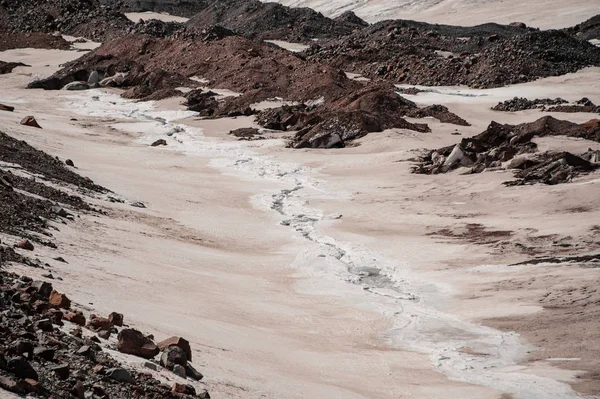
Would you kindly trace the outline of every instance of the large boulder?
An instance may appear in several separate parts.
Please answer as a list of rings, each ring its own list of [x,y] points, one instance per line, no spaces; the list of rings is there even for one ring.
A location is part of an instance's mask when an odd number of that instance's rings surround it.
[[[154,342],[139,331],[134,329],[123,329],[118,335],[118,343],[117,350],[123,353],[130,354],[148,359],[150,359],[157,355],[160,351]]]
[[[162,351],[166,348],[172,346],[176,346],[182,349],[184,352],[188,361],[192,361],[192,353],[189,341],[181,337],[174,336],[157,343],[158,348]]]
[[[185,366],[187,365],[187,361],[186,356],[183,350],[177,346],[169,346],[163,350],[160,360],[160,364],[164,367],[172,371],[176,365]],[[185,368],[184,370],[184,377],[185,375]]]

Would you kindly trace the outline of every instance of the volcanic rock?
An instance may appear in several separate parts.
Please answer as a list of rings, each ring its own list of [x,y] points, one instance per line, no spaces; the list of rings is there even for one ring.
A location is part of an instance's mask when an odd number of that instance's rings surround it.
[[[119,327],[123,326],[123,321],[124,317],[123,314],[122,314],[115,312],[111,312],[108,317],[108,320],[115,326],[119,326]]]
[[[183,350],[183,352],[187,361],[192,361],[192,353],[189,341],[181,337],[174,336],[161,341],[157,345],[161,352],[172,346],[176,346]],[[180,364],[185,365],[185,362]]]
[[[38,123],[35,118],[36,117],[30,116],[28,116],[23,119],[20,121],[21,125],[22,125],[39,128],[41,129],[42,128]]]
[[[10,106],[3,104],[0,103],[0,111],[4,111],[13,112],[15,108],[12,106]]]
[[[167,369],[172,370],[175,365],[179,365],[184,366],[187,364],[187,361],[185,353],[180,347],[176,346],[169,346],[164,349],[161,356],[160,360],[160,364]],[[185,377],[185,368],[183,373]]]
[[[166,146],[167,144],[166,140],[162,139],[159,139],[157,140],[151,144],[152,147],[161,146]]]

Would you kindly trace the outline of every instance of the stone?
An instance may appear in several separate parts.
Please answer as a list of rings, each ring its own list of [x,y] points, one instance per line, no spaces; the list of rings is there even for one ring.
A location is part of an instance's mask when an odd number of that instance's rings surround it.
[[[30,356],[27,357],[30,358],[34,353],[34,346],[31,341],[19,339],[13,342],[9,347],[9,352],[18,355],[22,355],[26,353]]]
[[[51,209],[52,213],[53,213],[61,217],[65,217],[69,216],[69,213],[63,208],[59,206],[53,206]]]
[[[155,364],[157,363],[149,362],[145,362],[144,361],[143,366],[154,371],[158,371],[159,369],[159,365]]]
[[[173,368],[173,373],[180,377],[184,379],[186,378],[186,368],[178,364],[175,364]]]
[[[119,367],[115,367],[117,368],[111,368],[107,370],[106,371],[106,375],[111,378],[118,381],[131,383],[135,382],[129,371]]]
[[[19,378],[30,378],[38,381],[38,375],[36,371],[26,359],[22,357],[15,357],[8,360],[7,364],[7,368],[11,373],[15,375]]]
[[[189,343],[186,339],[177,336],[173,336],[162,341],[157,344],[157,345],[161,351],[170,346],[176,346],[182,349],[186,355],[187,361],[192,361],[192,355],[191,348]]]
[[[97,364],[99,365],[97,365],[93,367],[93,371],[97,374],[104,374],[105,368],[103,365]]]
[[[174,383],[172,387],[172,392],[190,395],[196,395],[196,393],[195,389],[192,385],[186,384]]]
[[[109,319],[95,316],[96,315],[91,315],[89,321],[87,325],[88,328],[94,331],[98,331],[103,330],[109,331],[112,329],[113,325],[111,321]]]
[[[37,290],[38,295],[42,296],[42,297],[48,299],[53,289],[51,284],[47,282],[41,281],[35,281],[30,285],[33,287]]]
[[[81,326],[85,326],[86,322],[86,319],[82,312],[78,311],[74,311],[76,312],[70,312],[66,314],[65,314],[64,318],[68,321]]]
[[[86,90],[90,89],[90,85],[86,82],[80,81],[75,81],[67,84],[62,88],[63,90],[76,91]]]
[[[169,370],[173,370],[174,366],[177,365],[185,366],[187,364],[187,360],[184,351],[180,348],[176,346],[169,346],[164,349],[161,355],[160,362],[161,365]]]
[[[82,333],[83,333],[81,328],[76,328],[70,331],[71,335],[76,336],[74,337],[80,338],[82,337]]]
[[[55,374],[55,375],[61,379],[66,379],[69,377],[70,373],[69,365],[66,363],[63,363],[56,365],[49,368],[49,370]]]
[[[190,363],[187,363],[185,367],[186,375],[190,378],[194,380],[198,381],[203,379],[203,374],[202,374],[195,369]]]
[[[54,360],[55,350],[53,349],[41,346],[34,348],[34,356],[42,358],[48,361]]]
[[[122,314],[115,312],[111,312],[108,317],[108,320],[115,326],[119,326],[119,327],[123,326],[123,321],[124,317],[123,314]]]
[[[68,166],[75,167],[74,163],[71,159],[67,159],[65,162],[66,165]]]
[[[85,389],[84,385],[82,381],[77,381],[76,383],[71,390],[71,394],[76,397],[80,399],[85,399]]]
[[[33,127],[38,128],[42,128],[38,123],[34,116],[27,116],[26,117],[22,119],[20,123],[21,125]]]
[[[145,336],[140,331],[133,329],[122,329],[118,335],[118,343],[117,348],[119,352],[130,354],[148,359],[155,357],[160,351],[159,349],[153,341]]]
[[[101,80],[98,71],[94,70],[90,75],[87,81],[88,83],[93,85],[98,84],[99,84]]]
[[[43,393],[44,390],[42,386],[39,382],[35,380],[30,378],[27,378],[22,381],[22,385],[27,392],[34,393]]]
[[[198,398],[203,399],[209,399],[211,398],[209,393],[207,392],[209,391],[204,390],[204,391],[199,393],[197,396]]]
[[[33,251],[34,249],[34,247],[32,243],[28,240],[22,240],[15,244],[15,247],[26,250]]]
[[[85,345],[81,347],[75,352],[79,355],[86,356],[86,357],[90,355],[92,352],[91,346]]]
[[[52,291],[49,297],[49,303],[53,306],[55,307],[68,309],[70,306],[71,302],[65,294],[62,294],[55,290],[52,290]]]
[[[21,382],[14,379],[8,377],[0,376],[0,388],[2,388],[10,392],[16,393],[18,394],[22,394],[26,393],[26,389],[25,388]]]
[[[101,330],[96,334],[101,338],[107,340],[110,338],[111,332],[107,330]]]
[[[15,108],[12,106],[10,106],[3,104],[0,103],[0,111],[2,111],[13,112]]]
[[[157,140],[151,144],[152,147],[161,146],[166,146],[167,144],[166,140],[162,139],[159,139]]]
[[[45,319],[41,319],[33,323],[35,328],[46,332],[50,332],[54,330],[54,328],[50,319],[46,318]]]

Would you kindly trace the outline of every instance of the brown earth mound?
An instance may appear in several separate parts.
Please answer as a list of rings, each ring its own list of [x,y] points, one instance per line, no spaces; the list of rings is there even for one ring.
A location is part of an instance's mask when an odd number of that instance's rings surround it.
[[[541,182],[548,184],[555,184],[568,181],[576,175],[594,170],[598,167],[598,158],[593,151],[579,156],[568,153],[545,153],[535,157],[520,157],[514,160],[517,155],[531,153],[537,151],[537,145],[531,141],[534,137],[553,136],[558,135],[583,138],[594,141],[600,141],[600,124],[591,121],[581,125],[547,116],[534,122],[517,125],[504,125],[494,122],[483,132],[476,136],[464,139],[458,144],[431,151],[413,169],[413,173],[433,174],[444,173],[461,166],[470,168],[469,173],[479,173],[489,168],[500,168],[503,162],[513,160],[507,168],[521,170],[515,174],[520,180],[509,184],[519,184]]]
[[[562,75],[592,65],[600,65],[600,49],[563,31],[541,31],[518,27],[489,24],[473,27],[460,27],[396,20],[377,23],[340,39],[312,45],[306,52],[307,57],[371,78],[383,78],[396,83],[400,82],[433,86],[462,84],[478,88],[489,88],[530,81],[542,77]]]
[[[66,40],[59,36],[55,36],[50,34],[37,32],[35,33],[8,33],[0,31],[0,51],[4,51],[12,49],[23,48],[53,49],[66,50],[70,49],[71,45]]]

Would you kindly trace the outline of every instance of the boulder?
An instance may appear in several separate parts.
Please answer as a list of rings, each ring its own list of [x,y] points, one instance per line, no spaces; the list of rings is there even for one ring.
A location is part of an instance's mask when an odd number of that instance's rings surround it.
[[[122,329],[118,335],[118,343],[117,348],[119,352],[130,354],[148,359],[150,359],[157,355],[160,351],[154,342],[139,331],[134,329]]]
[[[41,129],[42,128],[38,123],[35,118],[36,117],[31,116],[27,116],[21,120],[20,124],[22,125],[39,128]]]
[[[62,294],[56,291],[57,290],[52,290],[52,291],[49,297],[49,303],[53,306],[58,308],[62,308],[66,309],[70,308],[71,301],[70,300],[65,294]]]
[[[181,337],[173,336],[162,341],[157,344],[158,348],[162,351],[166,348],[172,346],[176,346],[180,348],[184,351],[187,361],[192,361],[192,353],[189,341]]]
[[[130,373],[125,369],[118,367],[114,368],[111,368],[107,370],[106,371],[106,375],[114,380],[123,382],[132,383],[134,382],[134,380]]]
[[[113,312],[109,314],[108,319],[114,326],[119,326],[119,327],[123,326],[123,321],[124,317],[123,314],[117,313],[118,312]]]
[[[49,298],[50,295],[53,289],[51,284],[43,281],[35,281],[30,285],[35,288],[36,288],[38,295],[39,295],[44,298]]]
[[[160,364],[164,367],[170,370],[173,370],[174,366],[177,365],[183,366],[187,365],[187,361],[185,353],[180,347],[176,346],[170,346],[165,348],[162,352],[160,360]]]
[[[184,379],[186,378],[186,370],[184,366],[177,364],[173,367],[173,373],[180,377]]]
[[[7,365],[7,370],[19,378],[30,378],[38,381],[38,375],[36,371],[26,359],[22,357],[15,357],[8,360]]]
[[[75,81],[64,85],[63,90],[77,91],[90,89],[90,85],[86,82],[80,81]]]
[[[65,162],[66,165],[73,167],[75,166],[72,160],[71,159],[67,159]]]
[[[74,311],[76,312],[70,312],[66,314],[65,314],[64,318],[69,321],[73,323],[78,325],[83,326],[86,324],[86,319],[82,312],[78,311]]]

